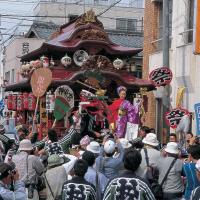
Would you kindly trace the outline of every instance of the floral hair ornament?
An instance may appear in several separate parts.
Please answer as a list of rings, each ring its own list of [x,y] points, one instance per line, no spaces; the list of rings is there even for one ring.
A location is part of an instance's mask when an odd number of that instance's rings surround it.
[[[119,86],[117,89],[117,93],[119,94],[120,92],[124,90],[126,93],[127,89],[127,88],[123,86]]]

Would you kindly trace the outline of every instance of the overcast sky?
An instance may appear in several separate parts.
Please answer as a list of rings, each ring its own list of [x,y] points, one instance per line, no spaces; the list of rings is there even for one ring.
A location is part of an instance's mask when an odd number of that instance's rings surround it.
[[[0,0],[0,15],[8,14],[15,15],[32,15],[33,13],[33,9],[37,4],[38,0]],[[6,17],[2,16],[0,19],[1,19],[1,23],[0,30],[2,34],[4,40],[14,33],[14,29],[15,30],[15,34],[18,34],[27,30],[29,25],[33,22],[20,19],[23,19],[16,16],[11,18],[10,16]],[[11,19],[13,18],[18,18],[16,19]],[[2,42],[2,41],[0,42],[1,44]]]

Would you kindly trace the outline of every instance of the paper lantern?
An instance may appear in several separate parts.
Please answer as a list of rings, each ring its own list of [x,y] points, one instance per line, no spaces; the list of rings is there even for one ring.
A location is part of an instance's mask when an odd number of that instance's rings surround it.
[[[34,95],[32,94],[34,93],[30,93],[28,96],[28,110],[33,111],[35,110],[36,106],[36,99]]]
[[[61,62],[65,67],[69,66],[71,64],[72,60],[67,54],[63,57],[62,56]]]
[[[117,69],[121,69],[124,65],[124,64],[122,60],[117,58],[117,59],[113,61],[113,66]]]
[[[17,110],[20,111],[24,110],[23,96],[23,94],[18,94],[17,97]]]
[[[28,110],[28,93],[23,93],[23,106],[25,110]]]
[[[17,95],[15,94],[13,95],[12,96],[12,110],[15,111],[17,110]]]
[[[8,110],[12,110],[12,94],[9,94],[7,98],[7,108]]]

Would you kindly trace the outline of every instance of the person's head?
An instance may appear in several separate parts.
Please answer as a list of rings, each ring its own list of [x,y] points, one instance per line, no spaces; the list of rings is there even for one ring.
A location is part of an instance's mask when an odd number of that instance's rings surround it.
[[[53,154],[49,156],[47,162],[48,162],[48,166],[49,168],[53,168],[61,165],[64,163],[64,159],[57,154]]]
[[[86,149],[86,148],[90,143],[90,137],[87,135],[83,137],[80,141],[80,145],[82,149]]]
[[[93,153],[94,153],[95,156],[98,156],[100,152],[100,146],[98,142],[94,141],[90,142],[90,143],[86,148],[87,150]]]
[[[139,151],[138,151],[135,149],[131,148],[127,150],[124,155],[124,159],[123,160],[125,169],[130,170],[134,172],[138,169],[141,163],[142,159],[142,157]]]
[[[142,126],[139,131],[139,132],[138,136],[142,138],[143,138],[147,135],[146,134],[150,133],[150,131],[149,127],[145,126]]]
[[[200,145],[193,145],[189,146],[189,148],[187,152],[188,152],[189,156],[189,160],[195,162],[200,159]]]
[[[148,146],[156,148],[154,147],[158,147],[159,143],[157,139],[157,138],[156,134],[152,133],[148,133],[142,141],[144,144],[144,145],[148,145]]]
[[[196,170],[196,174],[199,181],[200,181],[200,160],[198,160],[195,166]]]
[[[189,131],[186,135],[186,142],[187,140],[188,144],[193,137],[193,134],[190,132]]]
[[[175,133],[171,133],[169,137],[169,142],[177,142],[177,137]]]
[[[20,140],[19,149],[17,150],[22,151],[24,151],[30,154],[33,150],[33,146],[30,140],[29,139],[25,139],[21,141]]]
[[[122,86],[119,86],[117,89],[118,94],[120,98],[121,99],[125,99],[126,97],[126,91],[127,91],[126,87]]]
[[[167,145],[164,150],[165,151],[167,156],[174,157],[178,157],[178,156],[180,152],[178,148],[178,144],[175,142],[170,142],[168,143],[167,144]]]
[[[109,140],[106,141],[104,145],[104,151],[107,157],[112,157],[114,155],[115,151],[116,145],[114,141],[109,139]]]
[[[52,143],[55,142],[59,141],[58,140],[56,131],[54,129],[50,128],[48,131],[48,139],[51,140]]]
[[[84,177],[84,176],[87,171],[88,167],[88,165],[86,161],[82,159],[78,159],[80,160],[77,160],[74,166],[74,173],[75,175],[80,177]]]
[[[151,133],[155,133],[156,135],[156,132],[154,128],[150,128],[149,131]]]
[[[10,185],[12,183],[13,177],[14,172],[13,172],[12,168],[9,164],[5,163],[0,163],[0,180],[6,185]]]
[[[85,151],[82,156],[82,159],[86,161],[88,164],[88,166],[93,166],[95,162],[95,157],[94,153],[93,153],[89,151]]]
[[[26,125],[19,125],[17,128],[17,132],[19,139],[19,141],[22,141],[24,138],[25,140],[28,134],[28,129],[24,126]]]
[[[71,144],[74,145],[79,145],[80,143],[80,141],[82,138],[81,134],[77,132],[78,133],[73,134],[71,137]]]

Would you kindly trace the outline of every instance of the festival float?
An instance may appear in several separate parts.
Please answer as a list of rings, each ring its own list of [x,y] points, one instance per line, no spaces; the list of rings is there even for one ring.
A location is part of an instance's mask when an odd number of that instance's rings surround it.
[[[37,123],[40,124],[40,132],[45,135],[49,127],[55,126],[59,135],[62,135],[68,126],[68,118],[73,112],[76,116],[77,110],[90,108],[89,114],[94,117],[95,125],[102,114],[109,118],[110,114],[103,111],[107,108],[118,98],[118,93],[117,89],[121,86],[126,87],[126,98],[132,104],[137,103],[138,97],[143,99],[139,114],[143,114],[148,111],[147,104],[147,99],[145,93],[156,88],[149,80],[137,79],[130,71],[131,65],[134,65],[134,56],[141,52],[143,49],[129,48],[115,44],[109,39],[107,34],[104,29],[103,25],[97,18],[92,9],[69,23],[62,25],[59,30],[52,35],[50,40],[43,43],[41,47],[21,57],[22,67],[21,65],[20,73],[24,80],[18,83],[6,86],[5,91],[9,93],[6,99],[8,111],[16,111],[16,116],[21,116],[21,123],[28,123],[28,118],[37,118]],[[38,80],[32,86],[31,81],[33,73],[42,68],[46,68],[51,71],[52,77],[49,85],[46,86],[44,94],[36,96],[33,87],[37,90],[41,90],[41,84],[45,83],[44,79],[45,73],[40,73]],[[62,113],[63,108],[66,113]],[[122,114],[125,111],[121,110]],[[110,122],[113,120],[107,120]]]

